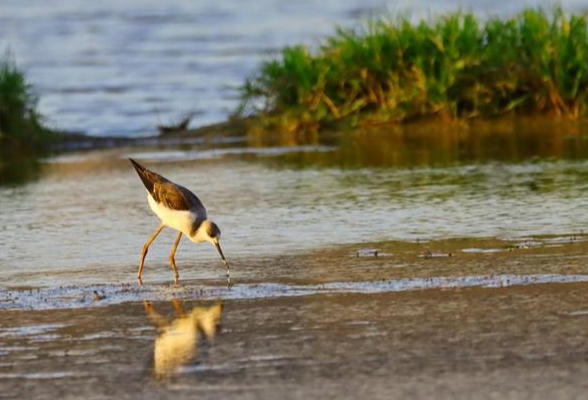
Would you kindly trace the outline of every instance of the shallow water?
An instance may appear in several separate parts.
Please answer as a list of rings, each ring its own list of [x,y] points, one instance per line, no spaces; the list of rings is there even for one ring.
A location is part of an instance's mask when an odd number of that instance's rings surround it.
[[[514,13],[526,5],[552,5],[552,0],[512,1],[464,0],[437,1],[429,0],[395,1],[376,0],[358,1],[353,0],[303,1],[269,0],[246,2],[234,0],[219,1],[149,0],[104,0],[81,5],[77,0],[1,0],[0,5],[0,51],[10,49],[41,96],[40,110],[48,117],[50,124],[62,129],[87,132],[96,135],[126,135],[139,136],[154,133],[158,124],[177,122],[184,114],[195,113],[194,126],[221,120],[234,110],[237,103],[236,87],[242,84],[260,61],[283,46],[301,43],[315,45],[337,25],[353,26],[361,18],[391,10],[411,10],[417,15],[424,17],[436,12],[453,11],[459,8],[470,9],[481,14]],[[585,0],[559,1],[567,10],[580,10],[586,7]]]
[[[132,282],[142,244],[159,224],[147,205],[144,188],[126,158],[131,155],[163,175],[194,190],[209,209],[209,215],[221,226],[223,247],[239,274],[239,265],[268,256],[297,254],[329,247],[366,242],[444,240],[454,238],[494,238],[511,240],[515,244],[537,235],[578,235],[588,226],[588,187],[587,134],[552,132],[517,135],[510,145],[511,161],[505,162],[505,135],[450,135],[434,132],[418,140],[396,133],[356,133],[286,145],[277,138],[273,144],[254,144],[251,138],[217,144],[203,144],[143,149],[136,148],[64,155],[45,163],[40,178],[23,186],[0,188],[0,281],[3,286],[52,285],[91,283]],[[195,245],[185,240],[180,245],[177,261],[183,276],[189,279],[217,279],[222,270],[218,255],[209,244]],[[148,254],[146,274],[149,280],[168,280],[167,256],[176,233],[165,229]],[[532,144],[550,134],[557,139],[550,156]]]

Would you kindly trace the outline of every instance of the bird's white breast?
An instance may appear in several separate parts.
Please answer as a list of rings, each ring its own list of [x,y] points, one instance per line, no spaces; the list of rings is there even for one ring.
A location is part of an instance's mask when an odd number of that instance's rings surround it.
[[[166,207],[162,204],[157,203],[149,193],[148,195],[148,202],[152,211],[159,217],[163,225],[164,225],[184,233],[189,236],[195,216],[190,211],[180,210],[174,210]]]

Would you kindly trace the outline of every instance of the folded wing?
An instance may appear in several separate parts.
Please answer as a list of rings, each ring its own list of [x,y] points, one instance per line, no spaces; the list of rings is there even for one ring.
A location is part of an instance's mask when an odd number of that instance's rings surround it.
[[[181,211],[185,210],[195,212],[199,218],[206,219],[206,210],[199,198],[189,190],[168,180],[164,177],[154,172],[149,170],[132,159],[129,159],[133,165],[146,188],[156,202],[170,209]]]

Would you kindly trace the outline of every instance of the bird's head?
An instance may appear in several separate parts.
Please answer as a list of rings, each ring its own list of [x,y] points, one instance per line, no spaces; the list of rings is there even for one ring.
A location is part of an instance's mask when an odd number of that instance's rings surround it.
[[[219,239],[220,239],[221,233],[220,229],[217,224],[209,220],[203,221],[199,230],[200,230],[204,233],[203,238],[207,241],[213,244],[218,243]]]
[[[219,238],[220,240],[221,233],[220,229],[217,224],[209,220],[205,220],[202,224],[200,229],[204,232],[204,239],[214,245],[218,251],[222,259],[225,264],[227,263],[219,243]]]

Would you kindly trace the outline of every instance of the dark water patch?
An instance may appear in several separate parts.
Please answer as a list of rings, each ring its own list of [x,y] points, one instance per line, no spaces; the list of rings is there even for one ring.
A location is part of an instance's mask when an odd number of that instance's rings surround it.
[[[24,184],[38,179],[41,174],[42,164],[39,157],[20,154],[15,154],[11,155],[0,155],[0,186],[15,186]]]
[[[337,147],[337,152],[319,153],[290,154],[272,161],[277,165],[301,168],[343,168],[347,169],[374,168],[446,167],[460,165],[499,163],[517,164],[525,162],[532,163],[560,160],[584,160],[588,158],[588,127],[586,122],[561,121],[538,117],[534,118],[510,118],[487,121],[472,121],[466,124],[436,122],[415,123],[404,125],[391,125],[318,136],[304,135],[300,136],[271,134],[266,138],[250,135],[248,144],[274,144],[278,142],[294,144],[325,144]],[[529,176],[519,184],[530,193],[549,191],[555,182],[538,176]]]

